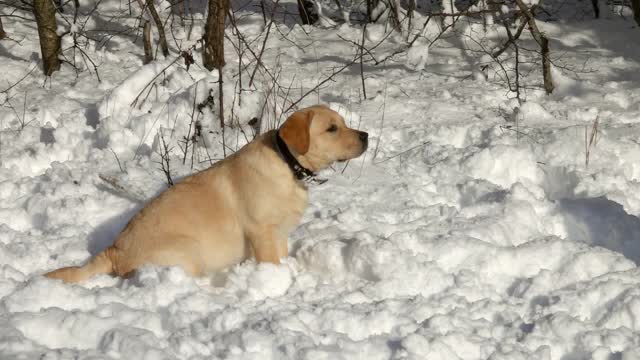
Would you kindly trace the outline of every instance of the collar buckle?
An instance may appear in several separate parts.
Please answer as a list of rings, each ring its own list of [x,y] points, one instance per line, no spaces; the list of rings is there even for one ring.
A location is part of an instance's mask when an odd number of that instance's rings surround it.
[[[329,180],[327,179],[321,179],[317,178],[314,172],[304,167],[297,161],[284,142],[280,136],[278,131],[276,131],[276,136],[275,147],[277,151],[285,162],[289,167],[293,173],[294,177],[298,180],[303,182],[307,184],[315,184],[319,185],[323,184]]]

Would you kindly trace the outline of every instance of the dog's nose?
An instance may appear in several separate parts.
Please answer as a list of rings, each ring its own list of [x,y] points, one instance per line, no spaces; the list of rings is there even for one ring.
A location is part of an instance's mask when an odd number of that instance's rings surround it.
[[[366,142],[368,139],[368,134],[369,133],[365,132],[360,131],[359,133],[359,137],[362,142]]]

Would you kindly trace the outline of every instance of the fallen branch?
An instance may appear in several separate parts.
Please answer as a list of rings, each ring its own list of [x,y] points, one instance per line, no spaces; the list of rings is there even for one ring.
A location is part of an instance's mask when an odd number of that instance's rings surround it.
[[[597,139],[599,120],[599,116],[597,116],[592,126],[590,136],[588,136],[588,127],[585,126],[585,167],[588,167],[590,159],[591,149],[595,144]]]

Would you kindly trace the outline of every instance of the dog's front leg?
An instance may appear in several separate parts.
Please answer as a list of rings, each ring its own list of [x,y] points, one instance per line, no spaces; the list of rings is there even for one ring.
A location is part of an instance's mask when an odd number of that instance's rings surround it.
[[[288,257],[288,237],[289,236],[285,235],[284,236],[280,236],[278,240],[278,255],[280,259]]]
[[[256,260],[258,263],[265,262],[269,262],[275,264],[280,264],[280,259],[281,253],[280,248],[282,241],[279,237],[279,235],[274,226],[269,226],[259,230],[249,235],[251,244],[252,245]]]

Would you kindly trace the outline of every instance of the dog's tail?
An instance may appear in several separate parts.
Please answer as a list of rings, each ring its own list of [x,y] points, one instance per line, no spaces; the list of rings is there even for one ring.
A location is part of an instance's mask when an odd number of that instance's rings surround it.
[[[109,274],[114,272],[112,257],[114,253],[114,248],[110,247],[99,253],[83,266],[75,266],[62,268],[45,274],[46,277],[54,279],[60,279],[68,283],[77,283],[88,279],[98,274],[102,274],[106,273]]]

